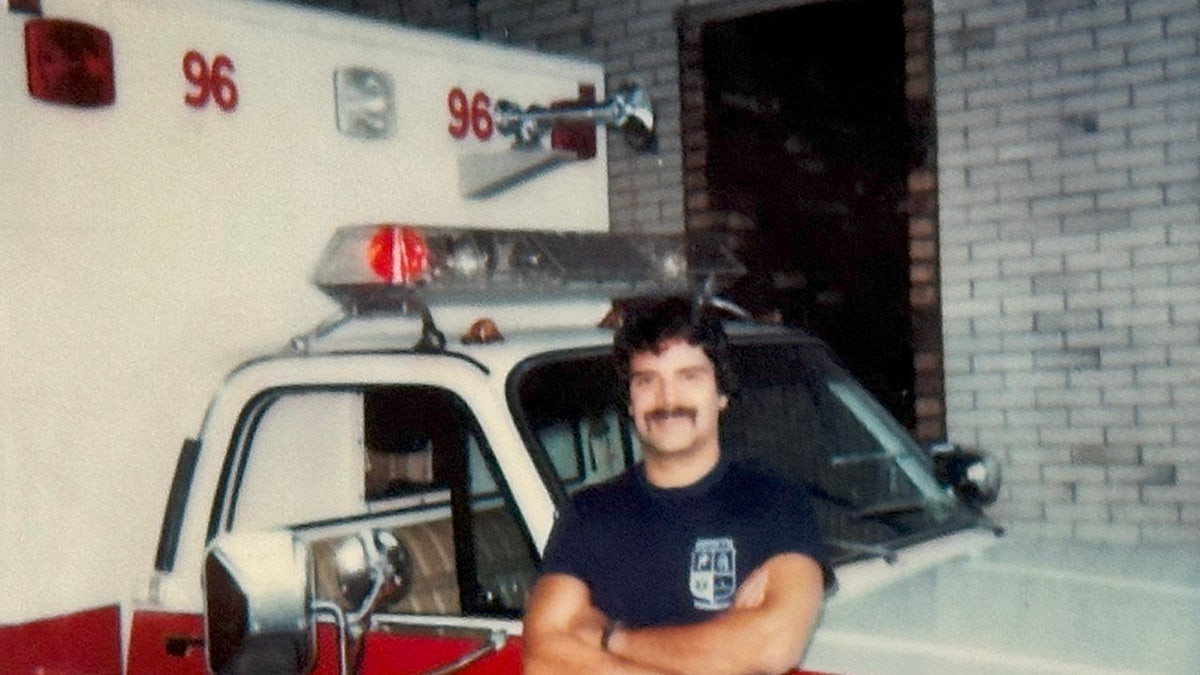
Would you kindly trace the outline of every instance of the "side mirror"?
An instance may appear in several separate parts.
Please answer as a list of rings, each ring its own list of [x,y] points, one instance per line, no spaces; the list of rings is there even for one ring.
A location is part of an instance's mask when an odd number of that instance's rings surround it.
[[[309,672],[316,660],[315,613],[332,614],[338,626],[340,672],[347,672],[347,652],[356,652],[372,611],[404,598],[412,582],[412,559],[408,548],[387,530],[365,530],[347,535],[336,543],[331,560],[336,577],[338,601],[314,599],[314,558],[309,544],[286,531],[230,533],[217,539],[206,552],[203,576],[205,603],[205,647],[209,670],[217,675],[292,675]]]
[[[313,665],[316,649],[315,627],[310,612],[313,585],[309,548],[287,531],[232,533],[219,538],[208,548],[203,567],[205,646],[208,669],[217,675],[288,674],[307,673]]]
[[[980,508],[994,503],[999,495],[1001,480],[1001,464],[991,455],[981,450],[965,448],[957,445],[945,443],[932,446],[930,449],[935,475],[939,482],[951,488],[962,501],[973,507]]]

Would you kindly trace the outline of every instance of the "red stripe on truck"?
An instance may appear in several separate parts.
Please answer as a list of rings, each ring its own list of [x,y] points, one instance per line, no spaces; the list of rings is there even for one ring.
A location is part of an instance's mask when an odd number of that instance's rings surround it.
[[[121,675],[120,623],[119,606],[113,605],[83,611],[62,616],[20,624],[0,626],[0,673],[10,675]]]

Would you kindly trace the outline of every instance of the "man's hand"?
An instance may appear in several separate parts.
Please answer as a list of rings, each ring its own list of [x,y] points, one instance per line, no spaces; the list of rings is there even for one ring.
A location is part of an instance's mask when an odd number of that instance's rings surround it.
[[[601,646],[603,637],[604,628],[608,622],[608,618],[603,612],[589,605],[578,612],[570,628],[571,635],[580,642],[587,645]]]
[[[764,567],[760,567],[751,573],[738,588],[732,605],[734,609],[752,609],[761,607],[765,600],[769,574]]]

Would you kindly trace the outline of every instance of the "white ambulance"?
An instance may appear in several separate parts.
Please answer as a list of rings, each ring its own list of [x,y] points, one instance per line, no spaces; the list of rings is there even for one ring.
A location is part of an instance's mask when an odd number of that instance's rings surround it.
[[[520,616],[555,514],[574,490],[624,471],[640,457],[608,357],[613,313],[623,297],[683,291],[728,313],[740,389],[721,423],[725,451],[776,470],[813,493],[839,577],[802,667],[836,673],[1148,673],[1200,671],[1200,569],[1186,561],[1005,540],[980,510],[997,491],[995,464],[977,451],[920,449],[819,342],[799,332],[759,323],[713,293],[740,268],[719,238],[607,234],[606,126],[618,127],[638,146],[649,138],[654,116],[637,89],[607,92],[599,65],[429,34],[271,3],[227,0],[8,0],[0,43],[3,134],[0,361],[0,574],[0,673],[519,673]],[[1153,566],[1152,582],[1129,575],[1132,566]]]

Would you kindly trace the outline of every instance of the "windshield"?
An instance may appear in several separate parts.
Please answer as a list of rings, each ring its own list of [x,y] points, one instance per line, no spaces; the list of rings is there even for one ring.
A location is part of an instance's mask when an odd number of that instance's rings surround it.
[[[929,459],[894,418],[834,360],[820,342],[803,338],[734,341],[732,352],[738,387],[721,419],[721,449],[736,459],[762,465],[811,491],[835,563],[875,555],[886,556],[899,547],[979,523],[979,514],[962,505],[932,477]],[[565,494],[613,476],[639,460],[641,452],[607,351],[574,351],[538,358],[516,370],[513,407],[532,439],[535,453]]]

